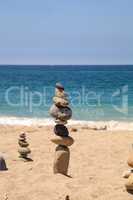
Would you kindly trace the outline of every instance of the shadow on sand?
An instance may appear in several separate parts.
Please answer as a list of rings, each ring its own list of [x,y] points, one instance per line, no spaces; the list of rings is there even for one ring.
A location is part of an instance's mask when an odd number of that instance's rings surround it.
[[[133,195],[133,190],[127,190],[128,193],[132,195]]]

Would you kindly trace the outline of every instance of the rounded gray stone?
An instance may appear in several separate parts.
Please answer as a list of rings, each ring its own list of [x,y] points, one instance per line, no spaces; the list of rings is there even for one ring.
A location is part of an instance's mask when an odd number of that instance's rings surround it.
[[[64,121],[69,120],[72,116],[72,111],[69,107],[65,106],[67,107],[57,107],[57,106],[53,104],[51,108],[50,107],[50,112],[51,116],[55,118],[56,119],[58,119]]]

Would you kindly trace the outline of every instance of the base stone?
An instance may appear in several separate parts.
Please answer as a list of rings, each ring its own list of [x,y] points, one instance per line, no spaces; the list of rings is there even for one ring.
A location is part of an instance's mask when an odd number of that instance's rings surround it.
[[[130,191],[133,191],[133,174],[131,174],[127,180],[127,182],[125,184],[126,189]]]
[[[0,171],[8,170],[7,169],[5,160],[1,155],[0,157]]]
[[[54,168],[53,167],[54,174],[61,173],[59,174],[67,175],[68,169],[69,164],[70,154],[69,148],[65,146],[60,145],[56,147],[55,153]]]

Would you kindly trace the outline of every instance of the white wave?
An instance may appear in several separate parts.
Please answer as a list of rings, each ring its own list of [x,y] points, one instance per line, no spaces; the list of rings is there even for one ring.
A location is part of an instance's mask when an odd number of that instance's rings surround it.
[[[100,130],[124,130],[133,131],[133,120],[132,122],[130,121],[117,121],[113,120],[107,121],[74,121],[72,120],[68,123],[71,124],[85,126],[89,128]]]
[[[35,118],[31,118],[15,117],[0,117],[0,125],[12,125],[10,126],[17,125],[23,125],[27,126],[36,125],[41,125],[43,126],[50,125],[54,124],[54,121],[51,119],[45,118],[47,119]]]
[[[108,121],[92,121],[74,120],[69,120],[68,123],[68,125],[78,125],[84,127],[100,130],[105,130],[103,129],[110,130],[126,130],[133,131],[133,121],[112,121],[114,120]],[[51,118],[30,118],[14,117],[10,117],[4,116],[6,117],[0,117],[0,125],[9,125],[11,126],[16,125],[33,126],[42,126],[53,125],[55,124],[53,119]]]

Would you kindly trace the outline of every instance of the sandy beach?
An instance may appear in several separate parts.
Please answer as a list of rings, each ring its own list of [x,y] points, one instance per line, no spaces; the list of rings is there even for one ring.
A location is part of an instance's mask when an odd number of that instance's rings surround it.
[[[131,200],[133,196],[126,191],[124,185],[124,179],[121,177],[124,170],[128,169],[126,161],[128,156],[129,150],[133,140],[133,136],[132,132],[126,131],[97,131],[85,129],[79,126],[72,126],[77,128],[77,132],[72,132],[70,125],[69,128],[71,135],[75,140],[74,145],[70,148],[71,152],[71,157],[69,169],[70,178],[62,175],[53,175],[53,165],[55,145],[49,141],[53,134],[53,126],[29,126],[31,127],[23,126],[0,126],[0,149],[6,160],[8,171],[0,172],[0,200],[5,200],[5,194],[9,200],[64,200],[68,194],[71,200],[95,200],[93,199],[102,200]],[[18,147],[18,136],[23,131],[27,132],[27,140],[29,141],[32,152],[31,157],[34,162],[23,162],[19,160],[17,151]]]

